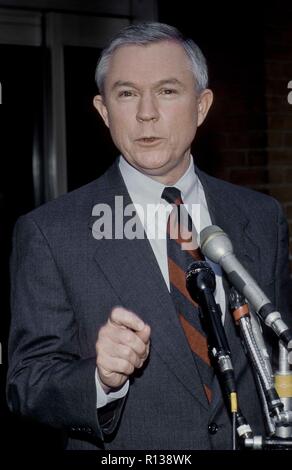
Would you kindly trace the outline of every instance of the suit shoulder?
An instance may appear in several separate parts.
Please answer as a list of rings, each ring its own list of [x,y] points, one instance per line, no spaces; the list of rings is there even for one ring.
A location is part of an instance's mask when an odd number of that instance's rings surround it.
[[[98,192],[102,191],[103,183],[102,177],[101,177],[79,188],[58,197],[34,209],[21,217],[21,219],[32,220],[39,225],[47,225],[54,224],[55,226],[59,223],[63,224],[75,217],[83,215],[85,217],[89,217],[92,208],[91,203]]]

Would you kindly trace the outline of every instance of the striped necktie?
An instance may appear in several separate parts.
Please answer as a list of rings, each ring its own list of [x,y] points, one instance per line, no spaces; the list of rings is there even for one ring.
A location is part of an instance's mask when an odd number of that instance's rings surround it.
[[[180,191],[174,187],[166,187],[163,191],[162,198],[174,206],[168,218],[167,227],[167,246],[168,262],[170,285],[170,292],[175,305],[183,329],[194,358],[208,401],[211,402],[211,384],[213,377],[213,370],[210,363],[206,336],[200,322],[198,305],[193,301],[188,292],[186,286],[185,273],[190,264],[197,260],[203,260],[204,257],[197,243],[197,238],[196,231],[192,222],[191,218],[183,204]]]

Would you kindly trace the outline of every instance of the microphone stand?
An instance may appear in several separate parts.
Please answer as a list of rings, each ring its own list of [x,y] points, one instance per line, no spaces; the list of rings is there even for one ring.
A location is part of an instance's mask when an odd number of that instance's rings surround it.
[[[284,412],[283,412],[279,423],[276,428],[276,436],[283,439],[292,438],[292,373],[291,369],[289,365],[289,357],[288,352],[286,348],[280,340],[279,342],[279,367],[275,374],[275,386],[277,391],[284,406]]]
[[[218,226],[211,225],[200,232],[201,250],[205,256],[222,267],[232,285],[237,288],[255,311],[258,316],[279,338],[279,369],[275,375],[275,385],[271,384],[270,378],[271,376],[269,362],[266,356],[261,334],[252,312],[251,320],[244,318],[249,315],[239,315],[236,319],[240,325],[243,340],[254,368],[264,409],[267,419],[268,428],[273,438],[264,438],[260,436],[245,439],[245,446],[252,448],[292,448],[291,428],[292,424],[292,381],[288,358],[289,354],[291,364],[292,346],[292,332],[283,320],[280,313],[235,256],[231,241],[226,233]]]
[[[262,403],[264,413],[268,430],[268,437],[257,436],[249,437],[244,440],[245,447],[255,449],[287,449],[292,448],[292,412],[290,411],[292,406],[292,373],[289,368],[288,359],[288,351],[280,340],[279,345],[280,350],[279,369],[275,376],[275,383],[271,371],[272,371],[269,358],[263,355],[263,349],[258,346],[258,329],[254,335],[255,323],[251,321],[251,316],[245,298],[232,287],[230,291],[230,305],[236,324],[239,326],[242,339],[248,356],[254,368],[254,372]],[[261,336],[260,341],[264,341]]]

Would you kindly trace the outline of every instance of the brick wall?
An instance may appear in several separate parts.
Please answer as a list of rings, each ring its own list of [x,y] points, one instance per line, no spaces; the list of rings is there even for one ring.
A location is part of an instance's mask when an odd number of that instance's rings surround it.
[[[234,21],[224,39],[220,36],[216,43],[208,42],[205,47],[210,66],[211,86],[215,92],[215,102],[204,128],[200,129],[199,143],[195,148],[200,154],[200,163],[202,167],[216,176],[234,183],[249,187],[273,196],[278,199],[285,209],[290,228],[290,261],[292,273],[292,105],[288,103],[288,83],[292,78],[292,6],[281,7],[281,3],[276,7],[264,7],[258,10],[254,16],[250,14],[252,10],[245,10],[246,15],[239,22]]]
[[[210,76],[210,85],[215,95],[215,100],[207,120],[199,130],[194,145],[193,151],[200,167],[213,175],[241,185],[250,187],[276,197],[284,207],[290,226],[291,273],[292,271],[292,105],[288,103],[288,82],[292,80],[292,2],[283,0],[275,2],[213,2],[211,6],[203,2],[196,2],[195,14],[191,13],[189,0],[180,0],[180,8],[166,0],[158,0],[159,12],[159,19],[176,26],[200,45],[208,60]]]
[[[292,7],[286,9],[268,10],[266,16],[265,59],[266,85],[265,93],[267,116],[267,157],[268,185],[269,193],[278,199],[283,205],[285,209],[289,224],[290,232],[290,263],[292,272],[292,105],[288,103],[288,83],[292,78]]]

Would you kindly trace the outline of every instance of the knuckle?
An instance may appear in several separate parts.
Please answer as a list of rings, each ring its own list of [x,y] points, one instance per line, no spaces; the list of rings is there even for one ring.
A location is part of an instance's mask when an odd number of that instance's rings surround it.
[[[135,369],[134,365],[133,364],[129,364],[128,367],[128,373],[129,375],[133,373]]]
[[[129,365],[127,361],[123,360],[121,360],[119,361],[118,372],[123,374],[127,374],[128,372]]]
[[[123,374],[128,375],[132,374],[135,368],[134,365],[127,361],[123,361],[121,367],[121,373],[125,373]]]
[[[147,346],[144,345],[141,349],[140,357],[143,358],[147,355]]]
[[[124,340],[127,344],[131,343],[133,338],[133,334],[130,330],[126,330],[124,333]]]
[[[126,347],[124,351],[125,358],[129,361],[132,361],[134,358],[134,353],[130,348]]]

